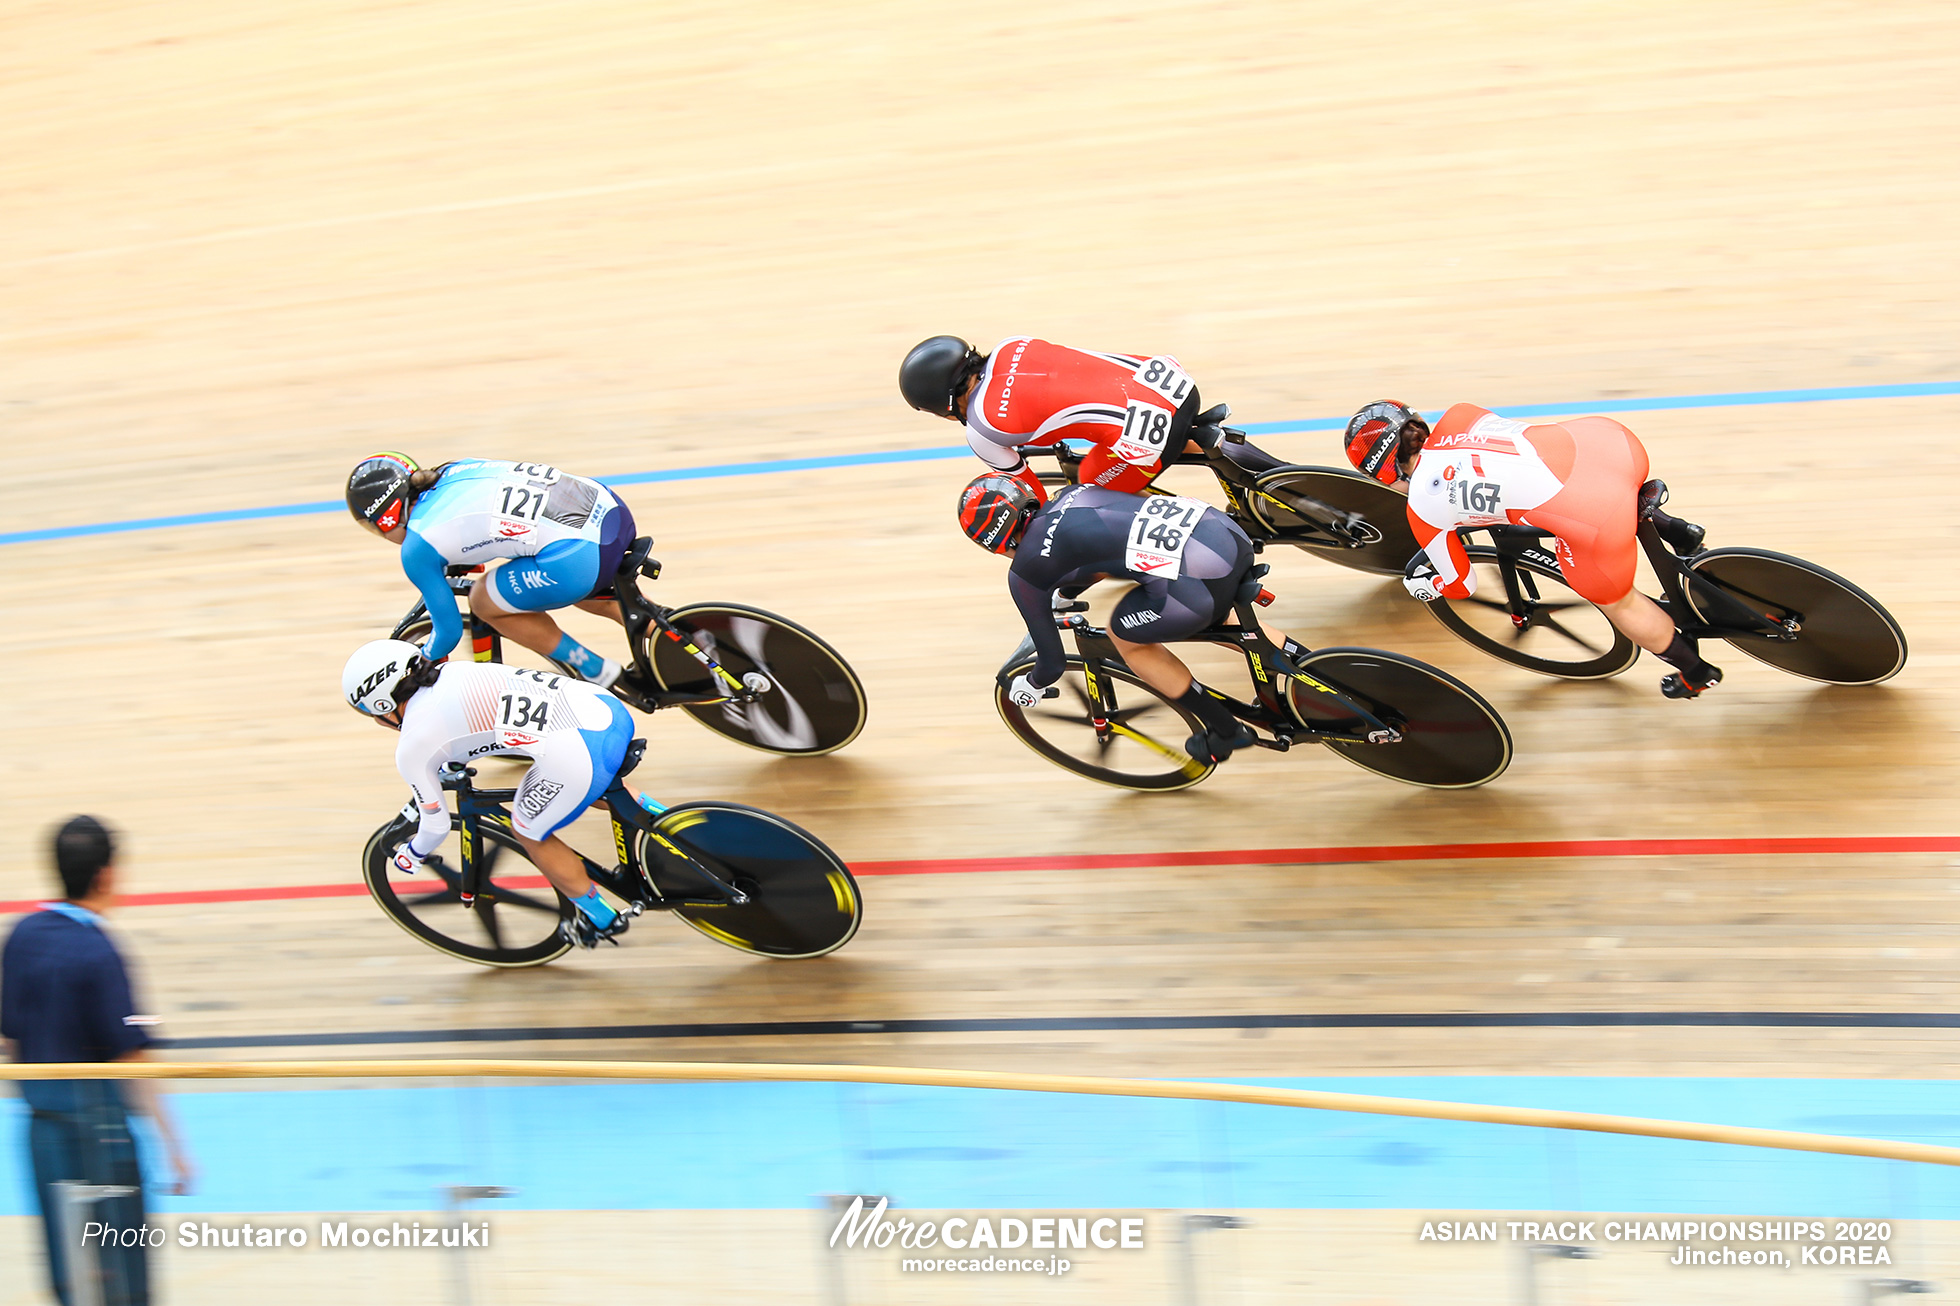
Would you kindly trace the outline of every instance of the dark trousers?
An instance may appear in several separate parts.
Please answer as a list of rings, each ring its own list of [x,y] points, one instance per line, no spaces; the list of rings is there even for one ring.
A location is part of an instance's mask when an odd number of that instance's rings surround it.
[[[63,1191],[53,1186],[63,1180],[137,1188],[135,1196],[106,1199],[92,1205],[80,1219],[99,1222],[112,1230],[137,1229],[146,1223],[139,1163],[119,1085],[113,1081],[56,1081],[33,1085],[38,1091],[28,1129],[34,1180],[45,1228],[50,1279],[61,1306],[71,1306],[70,1270],[80,1249],[63,1243],[60,1205]],[[102,1271],[102,1300],[106,1306],[146,1306],[149,1301],[145,1252],[142,1246],[103,1246],[99,1236],[88,1240]]]

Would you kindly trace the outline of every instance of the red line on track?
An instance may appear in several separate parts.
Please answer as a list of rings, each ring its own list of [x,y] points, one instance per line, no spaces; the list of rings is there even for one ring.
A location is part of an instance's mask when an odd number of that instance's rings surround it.
[[[1226,850],[854,862],[852,872],[858,876],[1089,870],[1162,867],[1374,863],[1473,860],[1719,856],[1770,856],[1960,852],[1960,835],[1550,841]],[[367,892],[363,883],[345,883],[128,894],[119,901],[124,906],[154,906],[362,896]],[[0,913],[22,913],[38,906],[38,900],[0,901]],[[540,875],[506,881],[514,887],[544,887],[545,880]]]

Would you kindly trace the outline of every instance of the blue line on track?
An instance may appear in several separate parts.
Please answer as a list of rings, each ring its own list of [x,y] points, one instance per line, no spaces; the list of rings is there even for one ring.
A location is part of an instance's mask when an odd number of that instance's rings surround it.
[[[1751,406],[1950,395],[1960,394],[1960,381],[1721,393],[1503,406],[1496,411],[1511,417]],[[608,486],[743,476],[821,469],[952,459],[968,455],[967,446],[958,445],[667,469],[602,477]],[[6,545],[236,521],[331,513],[343,509],[342,502],[330,500],[0,533],[0,545]],[[1241,428],[1254,435],[1343,429],[1347,416],[1245,424]]]
[[[181,1093],[172,1101],[203,1174],[197,1196],[153,1199],[152,1212],[171,1221],[200,1212],[429,1211],[440,1184],[505,1185],[518,1191],[486,1209],[729,1209],[806,1209],[818,1193],[883,1193],[903,1208],[1012,1211],[1212,1208],[1625,1212],[1820,1218],[1960,1219],[1960,1173],[1947,1167],[1680,1141],[1260,1106],[914,1087],[804,1083],[523,1085],[464,1081],[406,1087]],[[1611,1113],[1953,1144],[1960,1131],[1950,1080],[1436,1077],[1252,1080],[1289,1087]],[[20,1103],[0,1098],[0,1216],[30,1214]],[[602,1159],[568,1165],[561,1120],[607,1140]]]

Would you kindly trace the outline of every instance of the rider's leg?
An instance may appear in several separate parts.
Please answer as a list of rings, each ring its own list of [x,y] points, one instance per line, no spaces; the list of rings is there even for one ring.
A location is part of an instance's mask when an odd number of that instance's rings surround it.
[[[577,853],[556,836],[558,831],[569,824],[603,795],[618,771],[632,736],[632,718],[623,705],[608,697],[603,703],[611,721],[602,729],[559,730],[545,737],[532,750],[533,764],[520,783],[511,805],[513,831],[530,859],[598,931],[614,927],[618,913],[599,894]]]
[[[1702,660],[1692,642],[1679,635],[1671,618],[1655,602],[1633,589],[1637,557],[1638,498],[1649,469],[1647,454],[1631,431],[1609,418],[1583,418],[1560,424],[1573,440],[1572,464],[1564,488],[1539,508],[1527,511],[1528,524],[1554,532],[1556,557],[1565,580],[1581,597],[1600,606],[1615,626],[1643,648],[1676,668],[1676,673],[1663,679],[1661,689],[1668,697],[1693,697],[1721,679],[1721,670]]]
[[[479,580],[471,589],[471,611],[518,644],[566,666],[586,680],[609,686],[620,674],[620,664],[591,651],[563,631],[548,613],[550,609],[588,603],[599,568],[601,550],[589,540],[554,541],[534,557],[512,560]]]
[[[1222,521],[1207,517],[1185,547],[1181,575],[1175,580],[1151,580],[1141,583],[1121,599],[1110,617],[1110,638],[1139,677],[1204,723],[1203,729],[1186,742],[1187,751],[1200,760],[1225,760],[1234,749],[1250,745],[1257,736],[1234,715],[1227,697],[1193,679],[1187,667],[1164,644],[1193,635],[1213,625],[1230,612],[1240,578],[1250,564],[1251,549],[1242,532]]]
[[[555,835],[543,841],[532,840],[519,835],[518,839],[527,857],[559,892],[575,901],[588,897],[595,889],[578,854]]]

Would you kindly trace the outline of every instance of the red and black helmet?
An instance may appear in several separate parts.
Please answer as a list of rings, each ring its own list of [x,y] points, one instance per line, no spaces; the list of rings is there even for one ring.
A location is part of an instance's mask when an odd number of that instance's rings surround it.
[[[403,522],[407,501],[411,497],[410,478],[420,468],[413,459],[399,453],[387,452],[365,458],[351,471],[346,488],[346,501],[351,514],[365,525],[384,535]]]
[[[1010,555],[1018,547],[1027,523],[1041,507],[1040,499],[1019,479],[1000,473],[990,473],[977,478],[962,489],[958,503],[960,525],[965,534],[977,544],[995,554]]]
[[[1347,425],[1345,436],[1347,456],[1351,464],[1363,473],[1386,484],[1393,485],[1401,478],[1400,464],[1404,455],[1429,437],[1430,429],[1426,421],[1407,405],[1396,401],[1378,401],[1361,408]]]

